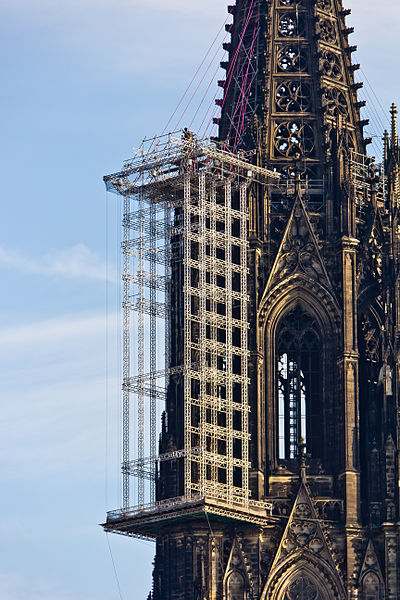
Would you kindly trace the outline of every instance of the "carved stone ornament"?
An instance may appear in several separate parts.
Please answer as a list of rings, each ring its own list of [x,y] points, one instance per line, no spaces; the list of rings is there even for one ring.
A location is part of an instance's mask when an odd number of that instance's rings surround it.
[[[296,551],[306,549],[314,556],[322,556],[326,561],[332,560],[332,558],[326,542],[321,528],[317,520],[317,514],[313,506],[305,487],[301,486],[278,551],[274,564],[275,565]]]
[[[348,103],[345,95],[342,91],[337,88],[333,87],[328,87],[323,90],[322,97],[322,102],[328,116],[336,117],[340,115],[347,118],[349,110],[348,107]]]
[[[335,562],[336,558],[330,546],[330,540],[326,538],[318,519],[316,511],[306,486],[301,484],[280,544],[262,594],[260,600],[323,600],[330,598],[341,599],[345,597],[344,587]]]
[[[369,312],[362,315],[362,323],[361,327],[364,340],[364,350],[366,359],[371,362],[377,363],[379,360],[380,338],[380,333],[378,329],[377,324],[372,322],[370,313]]]
[[[242,545],[238,538],[235,538],[233,542],[226,568],[224,577],[225,597],[228,600],[245,600],[245,590],[252,587],[251,574],[248,564],[248,561],[243,551]]]
[[[343,74],[340,56],[334,52],[328,51],[323,51],[321,55],[320,62],[320,66],[321,74],[329,78],[337,80],[342,80]]]
[[[370,235],[369,244],[371,260],[372,274],[379,284],[382,282],[383,272],[383,241],[381,233],[378,227],[376,223]]]
[[[330,12],[332,9],[332,0],[318,0],[317,5],[318,8],[326,12]]]
[[[315,236],[314,236],[310,222],[306,214],[306,209],[301,201],[297,199],[293,207],[291,216],[288,223],[275,263],[271,272],[269,283],[275,283],[297,272],[301,272],[311,278],[330,287],[329,279],[320,255]]]
[[[336,27],[334,22],[328,19],[321,19],[319,23],[319,29],[320,39],[325,42],[329,44],[336,44],[337,40]]]

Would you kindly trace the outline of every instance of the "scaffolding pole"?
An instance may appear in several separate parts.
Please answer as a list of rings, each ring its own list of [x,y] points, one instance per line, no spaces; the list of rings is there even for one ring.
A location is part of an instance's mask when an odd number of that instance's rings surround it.
[[[123,507],[128,509],[130,502],[130,479],[128,466],[130,459],[130,392],[126,385],[130,378],[130,348],[131,344],[130,327],[130,312],[131,314],[129,275],[130,273],[130,261],[128,252],[126,251],[130,236],[129,227],[127,223],[127,219],[130,212],[130,197],[125,195],[124,200],[123,231],[123,237],[124,241],[123,246],[123,382],[122,433],[122,467]]]

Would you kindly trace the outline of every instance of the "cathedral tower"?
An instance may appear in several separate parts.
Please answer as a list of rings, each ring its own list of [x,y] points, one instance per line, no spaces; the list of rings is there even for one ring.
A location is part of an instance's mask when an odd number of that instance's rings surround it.
[[[157,546],[151,600],[394,600],[400,598],[399,497],[399,342],[400,336],[399,239],[400,167],[396,106],[392,105],[392,130],[384,135],[384,162],[378,166],[369,158],[357,90],[350,34],[341,0],[239,0],[228,9],[232,16],[225,68],[218,139],[208,147],[186,131],[174,156],[166,150],[148,155],[150,178],[141,190],[128,178],[147,169],[130,164],[120,173],[105,178],[108,186],[125,197],[125,230],[131,226],[129,198],[138,197],[154,220],[162,202],[170,250],[164,265],[164,285],[168,275],[169,317],[166,401],[158,459],[150,443],[150,463],[141,454],[133,467],[124,453],[125,492],[132,469],[154,478],[156,498],[151,507],[140,506],[110,513],[105,528],[122,534],[155,537]],[[134,380],[124,371],[125,409],[129,393],[144,394],[149,385],[150,403],[161,393],[143,372]],[[129,240],[129,231],[124,241],[126,256],[141,244]],[[125,288],[125,311],[131,308],[129,289]],[[153,221],[153,235],[160,231]]]

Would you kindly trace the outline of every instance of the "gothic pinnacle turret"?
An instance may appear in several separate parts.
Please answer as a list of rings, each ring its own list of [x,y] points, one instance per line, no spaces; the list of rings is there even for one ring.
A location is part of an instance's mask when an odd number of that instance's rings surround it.
[[[398,147],[398,138],[397,121],[397,117],[398,113],[397,106],[393,103],[392,102],[390,113],[391,111],[391,146],[393,151],[396,152],[395,151]]]

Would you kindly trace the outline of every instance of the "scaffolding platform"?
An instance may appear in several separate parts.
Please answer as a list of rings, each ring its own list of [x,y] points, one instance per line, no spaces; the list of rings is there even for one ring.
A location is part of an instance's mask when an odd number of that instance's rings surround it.
[[[153,540],[160,536],[166,523],[174,522],[178,524],[182,521],[188,519],[203,523],[209,528],[209,523],[217,521],[235,521],[244,524],[255,524],[264,528],[272,526],[281,520],[281,515],[273,515],[273,504],[269,502],[262,502],[250,501],[246,508],[240,501],[231,503],[200,496],[193,497],[189,500],[184,496],[142,506],[112,511],[107,514],[107,521],[103,526],[105,531],[131,537]]]
[[[123,272],[122,276],[123,298],[122,470],[123,494],[121,511],[110,513],[105,528],[115,531],[125,528],[132,519],[137,523],[157,521],[157,516],[188,510],[226,511],[238,514],[238,506],[243,506],[243,517],[263,519],[269,507],[254,504],[249,490],[248,363],[249,354],[247,340],[249,325],[247,311],[248,200],[253,184],[269,185],[280,178],[280,174],[253,165],[249,156],[230,153],[213,143],[199,139],[185,131],[146,141],[120,171],[104,178],[107,190],[120,196],[123,202]],[[171,389],[171,381],[178,382],[181,394],[183,446],[160,456],[157,451],[162,412]],[[182,468],[184,497],[156,501],[156,486],[160,468],[168,461],[178,461]],[[177,304],[176,294],[180,294],[181,323],[179,360],[176,352],[171,354],[171,320]],[[137,495],[137,507],[133,512],[130,508],[133,495]]]

